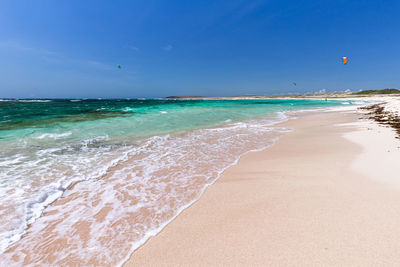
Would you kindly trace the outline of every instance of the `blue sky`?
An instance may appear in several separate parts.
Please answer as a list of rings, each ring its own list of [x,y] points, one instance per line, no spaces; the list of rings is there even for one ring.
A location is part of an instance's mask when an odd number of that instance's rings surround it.
[[[0,5],[0,97],[36,97],[40,98],[75,97],[123,97],[160,97],[172,95],[193,95],[212,96],[223,95],[296,93],[315,92],[323,89],[327,91],[390,88],[400,88],[400,1],[353,1],[349,0],[315,1],[151,1],[60,1],[15,1],[1,0]],[[349,57],[349,63],[345,66],[340,63],[342,55]]]

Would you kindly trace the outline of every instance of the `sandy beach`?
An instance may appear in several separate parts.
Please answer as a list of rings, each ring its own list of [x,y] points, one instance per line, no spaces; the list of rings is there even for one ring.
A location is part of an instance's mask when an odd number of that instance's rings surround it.
[[[125,266],[321,266],[392,266],[400,264],[400,232],[399,228],[400,216],[400,163],[400,142],[394,130],[367,119],[365,113],[350,107],[348,110],[314,114],[280,124],[294,130],[281,137],[275,145],[263,151],[250,153],[242,157],[238,164],[226,170],[218,181],[207,189],[201,199],[187,209],[157,235],[149,239],[144,245],[134,252]]]

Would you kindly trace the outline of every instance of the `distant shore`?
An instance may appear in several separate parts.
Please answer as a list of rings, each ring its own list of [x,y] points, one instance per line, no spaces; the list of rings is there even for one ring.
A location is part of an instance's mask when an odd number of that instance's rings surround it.
[[[297,94],[275,95],[249,95],[227,96],[212,96],[214,97],[208,96],[169,96],[165,98],[170,99],[350,99],[369,98],[392,97],[400,97],[400,93],[377,93],[369,91],[364,91],[369,93],[362,94],[364,92],[356,92],[358,93],[350,92],[323,93],[309,94]],[[379,90],[376,91],[379,92]]]

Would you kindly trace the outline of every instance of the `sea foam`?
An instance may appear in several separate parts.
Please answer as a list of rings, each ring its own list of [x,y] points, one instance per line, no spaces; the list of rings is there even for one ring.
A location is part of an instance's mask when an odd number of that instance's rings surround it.
[[[231,123],[224,126],[202,129],[191,132],[184,132],[171,135],[154,136],[144,140],[140,145],[126,149],[123,156],[94,173],[79,175],[81,181],[71,189],[64,192],[62,202],[55,202],[49,206],[68,186],[60,181],[47,189],[45,196],[29,206],[32,211],[31,218],[35,218],[28,233],[15,246],[12,253],[4,253],[0,259],[11,264],[22,264],[16,258],[22,261],[28,255],[33,264],[42,264],[50,258],[46,259],[46,251],[56,244],[56,240],[67,238],[70,246],[52,252],[53,265],[58,265],[70,258],[83,265],[94,263],[105,265],[113,265],[123,262],[131,253],[151,236],[157,233],[169,222],[201,196],[207,186],[215,182],[224,170],[237,162],[241,155],[253,150],[263,149],[273,144],[278,136],[288,129],[274,128],[273,124],[284,119],[282,114],[274,121],[270,119]],[[79,233],[74,226],[81,224],[88,225],[90,239],[83,243]],[[44,209],[41,205],[47,206],[45,215],[39,216]],[[55,240],[49,237],[55,234],[59,238]],[[49,231],[53,232],[50,236],[43,234]],[[16,239],[14,235],[10,240],[15,243]],[[11,255],[17,255],[13,260]]]

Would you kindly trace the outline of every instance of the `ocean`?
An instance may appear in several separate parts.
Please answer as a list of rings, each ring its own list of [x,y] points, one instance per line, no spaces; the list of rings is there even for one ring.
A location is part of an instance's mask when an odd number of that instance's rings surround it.
[[[122,264],[131,253],[153,235],[157,233],[183,210],[197,200],[208,186],[215,182],[226,168],[236,163],[243,154],[271,146],[285,132],[290,130],[275,125],[284,121],[300,110],[317,110],[353,103],[349,101],[297,100],[192,100],[170,99],[133,99],[97,100],[88,99],[12,100],[0,100],[0,261],[11,266],[25,263],[44,265],[90,265],[113,266]]]

